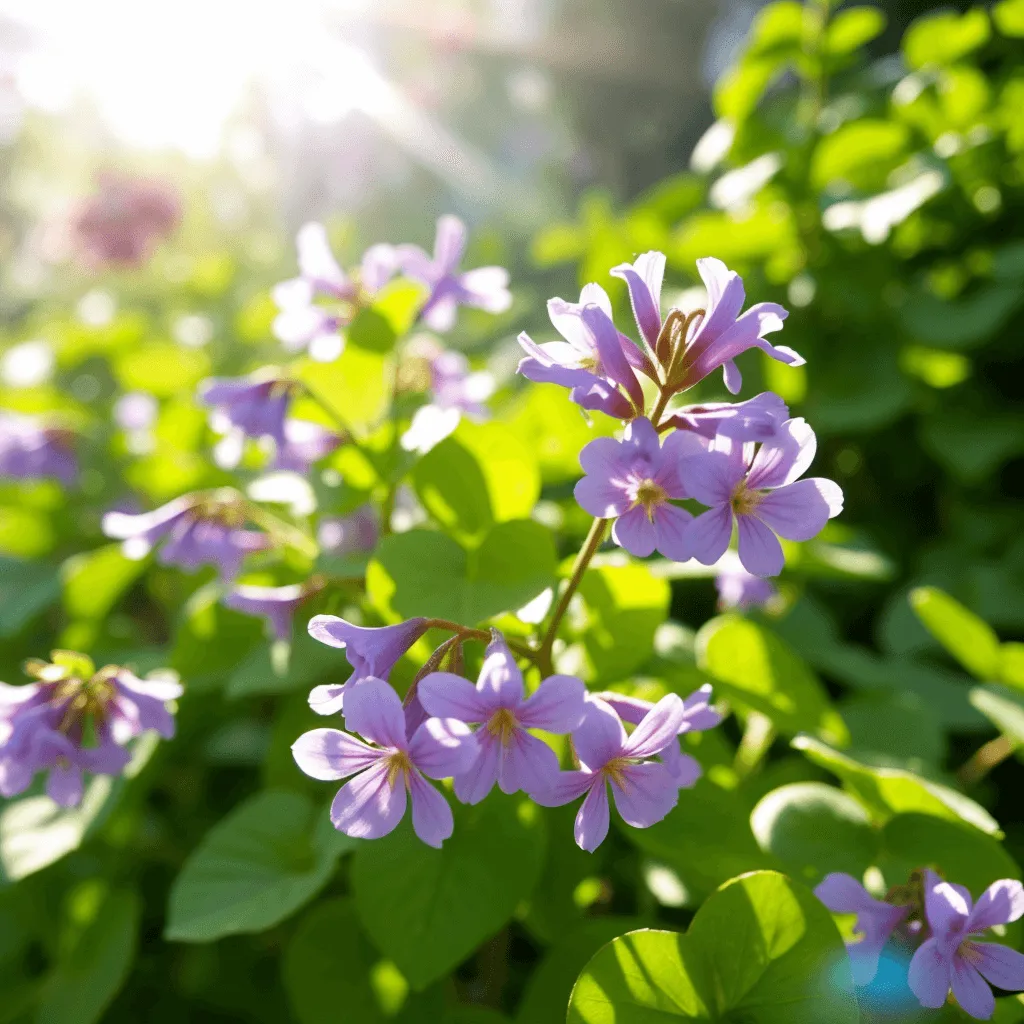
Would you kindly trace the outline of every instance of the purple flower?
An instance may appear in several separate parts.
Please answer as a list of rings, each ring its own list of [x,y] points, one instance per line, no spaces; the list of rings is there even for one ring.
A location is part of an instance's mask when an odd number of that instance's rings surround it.
[[[330,646],[345,649],[347,659],[353,670],[348,683],[317,686],[310,692],[309,703],[311,708],[319,714],[327,715],[342,711],[346,687],[352,690],[353,684],[369,677],[386,679],[396,663],[428,629],[428,619],[414,618],[392,626],[380,627],[360,627],[334,615],[317,615],[308,623],[308,632],[315,639]]]
[[[445,332],[454,327],[458,306],[471,306],[496,314],[506,311],[511,306],[512,296],[508,289],[509,275],[503,267],[489,266],[461,273],[459,269],[466,244],[466,227],[457,217],[449,215],[440,218],[437,223],[433,259],[419,246],[408,244],[397,247],[398,259],[404,274],[429,286],[430,294],[419,316],[427,326],[438,332]]]
[[[973,907],[971,895],[964,887],[944,882],[934,872],[925,871],[925,911],[931,934],[915,953],[909,967],[908,984],[923,1007],[938,1008],[944,1004],[950,989],[962,1009],[974,1018],[988,1020],[995,1012],[995,1000],[989,985],[1012,991],[1024,990],[1024,955],[1003,945],[977,940],[991,927],[1016,921],[1024,915],[1024,888],[1019,881],[1006,879],[992,883]]]
[[[747,610],[752,607],[763,606],[777,595],[778,591],[769,580],[750,574],[740,567],[730,569],[722,569],[715,578],[715,584],[719,597],[719,608],[723,610],[730,609]]]
[[[723,368],[726,387],[732,395],[738,393],[742,383],[741,375],[733,360],[744,351],[757,346],[776,360],[791,365],[801,365],[806,361],[789,347],[772,345],[763,338],[764,334],[779,330],[788,314],[784,308],[774,303],[758,303],[741,315],[745,294],[742,279],[716,258],[697,259],[697,266],[708,292],[708,306],[686,343],[679,369],[673,378],[681,391],[690,388],[719,367]]]
[[[877,972],[880,955],[894,930],[906,920],[911,910],[911,906],[897,906],[874,898],[851,875],[844,873],[829,873],[814,890],[818,899],[833,913],[857,914],[855,927],[861,938],[847,945],[855,983],[862,986],[872,982]]]
[[[690,495],[711,508],[690,523],[687,538],[691,555],[707,566],[716,563],[728,549],[734,516],[739,532],[739,559],[747,570],[757,576],[776,576],[784,566],[783,552],[776,535],[798,542],[814,538],[831,518],[842,512],[843,494],[837,483],[823,478],[798,479],[809,466],[817,449],[815,435],[804,419],[788,419],[774,439],[762,443],[755,455],[753,443],[742,445],[720,435],[711,445],[710,450],[688,458],[681,471]]]
[[[119,512],[108,512],[103,519],[103,531],[109,537],[125,541],[122,549],[126,557],[137,560],[146,556],[158,543],[163,542],[158,558],[161,563],[193,571],[206,564],[218,567],[222,580],[229,583],[237,576],[247,555],[270,547],[270,538],[262,532],[244,528],[244,517],[235,501],[202,501],[193,496],[183,496],[149,513],[135,515]]]
[[[293,619],[298,608],[314,591],[307,583],[282,586],[237,585],[223,597],[223,605],[245,614],[264,617],[270,625],[276,638],[286,640],[291,636]]]
[[[577,678],[558,674],[543,680],[535,693],[524,699],[523,677],[503,638],[496,635],[490,644],[475,688],[468,680],[449,672],[432,672],[419,681],[417,695],[427,714],[482,726],[476,733],[477,753],[462,773],[455,775],[454,786],[457,797],[464,803],[477,804],[491,791],[496,781],[503,793],[546,791],[554,783],[559,771],[558,759],[547,744],[530,734],[527,729],[543,729],[553,733],[568,733],[580,724],[584,711],[585,685]]]
[[[644,408],[644,396],[633,369],[635,363],[645,373],[654,374],[654,370],[634,343],[617,331],[612,318],[612,307],[607,294],[597,284],[587,284],[582,290],[579,303],[573,304],[556,297],[548,301],[549,317],[564,341],[537,344],[525,332],[519,335],[518,342],[527,354],[518,367],[523,376],[536,383],[551,383],[570,388],[570,399],[584,409],[601,411],[616,418],[630,419]]]
[[[88,659],[58,652],[55,664],[31,663],[32,672],[40,681],[21,687],[0,683],[0,795],[10,797],[25,791],[38,771],[48,771],[47,794],[61,806],[76,806],[82,798],[84,772],[119,775],[131,758],[124,745],[145,731],[154,730],[168,739],[174,735],[174,718],[165,704],[181,695],[181,685],[171,680],[140,680],[124,668],[109,666],[96,673]]]
[[[773,438],[789,417],[789,411],[784,401],[773,392],[764,392],[744,402],[738,403],[709,403],[687,406],[672,410],[672,415],[663,421],[663,428],[669,426],[682,430],[690,430],[701,436],[711,439],[720,434],[740,441],[764,441]]]
[[[306,473],[312,465],[324,458],[339,447],[343,442],[343,438],[337,433],[315,422],[295,419],[286,419],[283,425],[283,441],[277,444],[274,461],[274,469]]]
[[[292,382],[275,376],[270,377],[214,378],[205,381],[200,385],[199,396],[202,403],[213,408],[216,428],[222,433],[233,426],[246,436],[256,438],[269,435],[280,446],[285,442],[285,419],[296,387]]]
[[[340,329],[351,321],[361,305],[378,292],[393,275],[397,267],[397,251],[390,245],[375,245],[365,252],[357,278],[351,278],[344,273],[331,252],[326,230],[319,223],[308,223],[301,228],[297,237],[300,277],[276,285],[272,295],[280,311],[273,324],[273,332],[289,351],[297,352],[308,349],[310,356],[317,361],[331,361],[339,355],[343,346]]]
[[[72,435],[68,431],[46,425],[40,420],[3,411],[0,415],[0,477],[19,479],[37,479],[54,478],[67,485],[73,484],[77,476],[77,463],[70,444]]]
[[[610,820],[608,789],[610,783],[618,811],[626,824],[644,829],[662,820],[678,802],[679,785],[665,764],[651,760],[673,743],[685,715],[684,703],[676,694],[669,694],[660,700],[628,737],[617,712],[600,698],[588,697],[583,722],[572,734],[572,741],[580,762],[580,770],[561,773],[556,782],[546,791],[533,794],[534,801],[546,806],[560,806],[586,794],[575,821],[575,840],[582,849],[593,852],[607,836]]]
[[[374,506],[367,503],[345,517],[323,518],[318,525],[318,544],[326,551],[335,556],[344,556],[372,551],[376,546],[380,533],[380,517]]]
[[[335,828],[351,837],[370,839],[379,838],[393,832],[405,814],[407,799],[411,799],[413,828],[420,840],[438,849],[453,832],[453,816],[447,801],[424,777],[439,779],[460,775],[475,758],[475,738],[467,726],[459,721],[428,718],[409,735],[401,700],[392,688],[382,680],[369,677],[350,693],[346,710],[348,726],[361,734],[372,746],[344,731],[322,728],[305,733],[291,746],[295,760],[302,772],[319,780],[336,780],[354,776],[338,792],[331,806],[331,819]]]
[[[678,731],[680,736],[686,733],[706,731],[719,725],[722,720],[721,714],[710,705],[712,687],[706,683],[683,700],[684,716]],[[658,755],[680,788],[691,788],[702,775],[702,767],[693,757],[683,752],[679,742],[670,742]],[[616,711],[624,722],[638,726],[655,705],[649,701],[609,691],[596,695]]]
[[[662,319],[660,309],[661,293],[666,262],[665,254],[655,251],[650,251],[639,256],[633,264],[623,263],[613,268],[609,274],[626,281],[634,314],[641,336],[652,359],[657,358],[658,342],[662,327]]]
[[[672,504],[671,500],[689,497],[680,470],[684,459],[696,452],[704,453],[704,442],[695,434],[680,431],[669,434],[662,447],[657,433],[648,419],[641,417],[630,422],[621,441],[604,437],[590,442],[581,450],[580,463],[586,474],[575,486],[575,498],[582,508],[599,518],[616,518],[612,533],[614,541],[634,555],[644,557],[656,550],[677,562],[690,558],[687,530],[693,518],[690,513]]]

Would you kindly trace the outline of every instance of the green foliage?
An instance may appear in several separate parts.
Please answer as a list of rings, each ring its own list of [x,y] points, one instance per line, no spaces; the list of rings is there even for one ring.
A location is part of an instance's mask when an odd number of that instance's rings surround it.
[[[948,595],[936,588],[922,587],[911,592],[910,600],[916,614],[932,635],[971,673],[982,679],[997,679],[1000,672],[1000,647],[997,635],[986,623]]]
[[[636,931],[613,941],[591,960],[575,985],[569,1009],[568,1024],[642,1024],[648,1020],[674,1018],[711,1021],[747,1020],[755,1024],[791,1022],[855,1022],[860,1018],[840,938],[826,911],[808,890],[773,871],[748,874],[723,886],[705,902],[684,935],[661,931]]]

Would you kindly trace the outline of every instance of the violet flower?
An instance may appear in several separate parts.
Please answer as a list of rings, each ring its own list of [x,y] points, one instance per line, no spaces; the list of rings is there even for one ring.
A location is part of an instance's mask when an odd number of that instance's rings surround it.
[[[169,739],[174,735],[174,719],[166,704],[180,696],[183,688],[172,680],[140,680],[126,669],[110,665],[96,673],[87,658],[57,652],[54,665],[35,661],[28,666],[39,682],[17,687],[0,682],[0,795],[11,797],[24,791],[39,771],[48,771],[46,792],[60,806],[76,806],[83,793],[83,773],[119,775],[131,758],[125,744],[150,729]]]
[[[692,732],[701,732],[715,727],[722,722],[722,715],[711,706],[712,686],[706,683],[683,700],[684,716],[678,731],[679,736]],[[679,788],[691,788],[702,775],[702,768],[697,760],[683,751],[679,742],[672,740],[658,755],[661,761],[670,772]],[[615,711],[624,722],[637,726],[655,706],[652,702],[610,691],[596,695]]]
[[[481,267],[467,272],[459,270],[467,239],[466,227],[459,218],[447,214],[437,221],[433,258],[417,245],[408,244],[397,246],[397,257],[404,274],[429,286],[430,293],[419,315],[427,326],[438,332],[446,332],[454,327],[458,306],[471,306],[496,314],[508,310],[512,303],[507,269],[496,266]]]
[[[224,605],[241,613],[265,618],[271,627],[275,637],[280,640],[288,640],[291,635],[294,616],[298,608],[312,593],[310,585],[303,583],[281,586],[235,585],[222,599]]]
[[[633,363],[643,363],[642,373],[656,373],[634,343],[619,333],[614,324],[610,300],[602,288],[595,284],[587,284],[582,290],[579,303],[570,303],[556,297],[548,301],[548,315],[564,341],[537,344],[524,332],[517,339],[527,355],[519,364],[518,371],[529,380],[538,383],[552,383],[569,388],[571,400],[585,409],[598,410],[619,419],[630,419],[645,407],[643,393],[634,371]]]
[[[344,438],[336,432],[316,422],[289,418],[283,423],[283,440],[276,445],[273,468],[301,473],[306,473],[314,464],[333,452],[344,442]]]
[[[715,579],[715,584],[719,597],[718,605],[721,610],[736,609],[743,611],[767,604],[778,592],[775,586],[767,579],[752,575],[740,567],[730,569],[721,569]]]
[[[843,511],[843,493],[835,482],[822,478],[798,479],[809,466],[817,449],[815,435],[804,419],[788,419],[775,438],[762,444],[755,455],[753,444],[742,445],[720,435],[710,446],[710,450],[687,459],[681,471],[690,495],[710,508],[691,522],[687,538],[691,555],[707,566],[716,563],[728,549],[734,516],[739,532],[739,559],[747,570],[757,576],[776,576],[784,566],[783,551],[776,535],[798,542],[814,538],[831,518]]]
[[[963,1010],[976,1019],[989,1020],[995,1012],[995,1000],[989,984],[1011,991],[1024,990],[1024,955],[1001,944],[979,940],[988,929],[1015,921],[1024,916],[1024,888],[1018,880],[1004,879],[991,884],[974,905],[967,889],[943,881],[931,871],[926,871],[924,888],[925,910],[931,934],[914,954],[908,973],[909,986],[924,1008],[939,1008],[944,1004],[950,989]]]
[[[319,524],[317,536],[319,545],[325,552],[338,557],[363,553],[372,551],[376,546],[380,536],[380,517],[375,507],[370,503],[361,506],[347,516],[322,518]]]
[[[646,348],[652,360],[658,358],[658,343],[662,328],[662,319],[660,309],[661,295],[666,259],[665,254],[655,251],[649,251],[639,256],[633,264],[623,263],[611,269],[610,274],[625,281],[628,288],[635,319]]]
[[[589,442],[580,452],[580,463],[586,474],[575,486],[575,498],[582,508],[600,518],[615,518],[611,534],[616,543],[638,557],[644,557],[656,550],[675,561],[686,561],[690,556],[687,530],[693,518],[689,512],[672,504],[671,500],[689,497],[680,470],[684,459],[696,452],[704,453],[705,443],[697,435],[682,431],[673,432],[660,445],[658,434],[647,418],[639,417],[630,422],[621,441],[605,437]]]
[[[364,253],[358,275],[351,279],[340,267],[331,251],[325,228],[319,223],[308,223],[298,231],[297,242],[300,276],[276,285],[271,294],[280,311],[273,324],[273,333],[290,352],[308,350],[310,357],[319,361],[332,361],[341,353],[343,346],[340,329],[351,321],[361,305],[373,297],[393,275],[397,267],[397,251],[390,245],[374,245]]]
[[[525,699],[523,677],[504,639],[494,633],[475,687],[468,680],[449,672],[433,672],[418,682],[417,696],[427,714],[482,726],[476,732],[477,752],[472,762],[454,780],[455,794],[462,803],[477,804],[497,785],[507,795],[521,790],[529,794],[550,789],[560,770],[557,757],[548,745],[526,730],[540,729],[559,734],[568,733],[580,725],[584,711],[585,686],[578,678],[557,674],[544,679],[534,693]]]
[[[321,614],[313,617],[308,624],[308,632],[315,639],[330,646],[344,649],[352,671],[349,681],[343,684],[328,684],[315,687],[309,695],[309,705],[318,714],[327,715],[343,711],[345,688],[351,689],[361,680],[372,677],[386,680],[393,667],[428,629],[428,619],[414,618],[395,625],[383,627],[365,627],[357,626],[337,616]]]
[[[285,442],[285,421],[296,387],[291,381],[275,376],[255,376],[238,378],[212,378],[200,384],[199,401],[213,408],[215,427],[221,434],[232,427],[253,438],[269,436],[280,446]]]
[[[679,785],[664,763],[652,760],[675,740],[685,715],[683,701],[673,693],[660,699],[628,738],[618,713],[600,698],[588,697],[583,722],[572,734],[572,741],[580,762],[580,770],[563,772],[549,789],[532,795],[535,801],[545,806],[560,806],[586,794],[575,821],[575,840],[582,849],[592,853],[606,837],[610,822],[608,788],[610,784],[617,808],[625,823],[642,829],[661,821],[678,803]]]
[[[746,297],[742,279],[717,259],[709,257],[697,260],[697,266],[708,292],[708,307],[687,340],[675,380],[681,390],[689,389],[720,366],[723,370],[726,388],[733,394],[739,393],[742,383],[741,375],[733,360],[741,353],[755,347],[760,348],[772,358],[789,365],[802,365],[805,361],[798,353],[785,346],[774,346],[763,338],[764,334],[780,330],[788,313],[782,306],[774,303],[759,303],[740,314]]]
[[[29,480],[53,478],[69,486],[77,479],[78,466],[70,442],[72,435],[68,431],[47,425],[38,419],[7,412],[0,412],[0,477]]]
[[[244,528],[244,516],[236,502],[205,502],[193,496],[183,496],[151,512],[135,515],[119,512],[109,512],[103,517],[102,529],[108,537],[125,541],[122,548],[126,557],[136,560],[146,557],[153,548],[162,543],[157,559],[164,565],[173,565],[188,571],[194,571],[204,565],[216,566],[223,582],[231,582],[236,578],[247,555],[271,547],[271,539],[264,532]]]
[[[777,395],[771,392],[764,392],[742,403],[707,403],[687,406],[670,410],[670,415],[663,420],[663,427],[668,426],[681,430],[688,430],[710,439],[722,435],[740,441],[765,441],[773,438],[789,417],[789,411],[784,401]]]
[[[341,730],[322,728],[305,733],[291,746],[298,768],[313,778],[328,781],[352,777],[338,792],[331,806],[331,819],[336,829],[354,838],[377,839],[393,831],[404,816],[409,799],[412,803],[413,830],[424,843],[439,848],[453,832],[453,816],[447,801],[425,777],[440,779],[460,775],[475,758],[476,739],[464,722],[434,718],[427,719],[409,735],[401,699],[386,681],[369,677],[350,693],[346,710],[350,727],[359,732],[369,743]]]
[[[860,986],[870,984],[877,972],[881,952],[896,928],[905,922],[911,911],[911,906],[898,906],[873,898],[856,879],[845,873],[829,873],[813,891],[818,898],[831,912],[843,914],[857,914],[855,929],[860,936],[857,941],[846,943],[855,983]]]

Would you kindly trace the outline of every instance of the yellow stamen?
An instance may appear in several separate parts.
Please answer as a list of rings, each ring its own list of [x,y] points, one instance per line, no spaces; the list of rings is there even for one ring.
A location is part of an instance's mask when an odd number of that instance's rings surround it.
[[[509,746],[518,727],[518,722],[514,714],[510,709],[502,708],[496,712],[487,723],[486,727],[489,733],[498,738],[503,746]]]
[[[736,515],[748,515],[753,514],[762,501],[764,496],[763,492],[748,488],[745,480],[738,483],[731,497],[731,506]]]
[[[387,768],[387,782],[393,789],[401,776],[403,784],[413,767],[410,757],[404,751],[396,750],[386,758]]]
[[[643,506],[649,519],[653,521],[654,509],[667,500],[667,495],[664,489],[652,479],[645,479],[638,486],[634,503],[634,507]]]
[[[632,763],[636,763],[627,758],[619,757],[611,759],[602,769],[604,774],[613,782],[621,788],[625,786],[625,778],[624,769]]]

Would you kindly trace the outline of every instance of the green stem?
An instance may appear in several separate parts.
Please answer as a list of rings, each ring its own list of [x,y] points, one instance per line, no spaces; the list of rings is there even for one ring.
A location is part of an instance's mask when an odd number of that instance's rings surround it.
[[[585,541],[577,556],[567,585],[561,595],[550,620],[537,652],[537,661],[543,673],[550,674],[553,670],[551,658],[554,641],[559,625],[567,610],[570,602],[580,584],[590,562],[602,543],[609,520],[595,517]]]
[[[734,767],[740,778],[750,775],[760,766],[775,739],[776,733],[771,720],[758,712],[750,712],[747,718],[745,729],[735,756]]]
[[[958,781],[965,786],[973,785],[981,781],[988,773],[1013,754],[1018,747],[1009,737],[1002,735],[984,744],[961,767],[957,773]]]
[[[243,499],[246,513],[251,521],[268,533],[310,558],[316,558],[319,553],[319,547],[314,541],[298,528],[274,515],[248,499]]]

